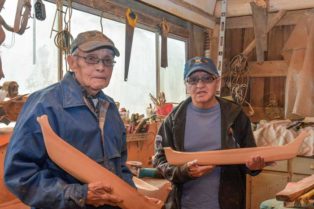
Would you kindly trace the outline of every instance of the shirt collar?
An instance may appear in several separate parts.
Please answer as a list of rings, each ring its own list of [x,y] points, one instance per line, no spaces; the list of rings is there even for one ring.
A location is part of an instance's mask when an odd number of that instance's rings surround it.
[[[84,106],[85,104],[83,97],[86,96],[86,91],[76,80],[73,75],[75,73],[71,72],[67,72],[64,77],[60,82],[61,87],[62,91],[63,107],[66,108],[80,106]],[[107,101],[114,104],[114,103],[113,99],[103,93],[103,91],[99,91],[96,95],[97,98],[103,100]]]

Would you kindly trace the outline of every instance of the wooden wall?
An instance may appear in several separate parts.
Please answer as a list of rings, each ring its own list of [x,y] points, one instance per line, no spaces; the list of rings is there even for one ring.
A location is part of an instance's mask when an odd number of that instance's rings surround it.
[[[269,75],[261,77],[255,76],[249,78],[249,87],[246,99],[252,106],[255,112],[251,119],[256,122],[262,119],[274,119],[277,117],[269,115],[265,108],[270,106],[270,99],[274,98],[276,101],[280,110],[280,116],[283,117],[283,112],[285,96],[285,76],[272,76],[271,73]],[[234,29],[230,29],[226,30],[225,57],[224,73],[229,70],[228,66],[232,58],[242,52],[254,38],[254,33],[253,28],[238,28]],[[284,25],[280,26],[277,26],[272,29],[268,35],[268,50],[265,54],[265,61],[274,61],[273,64],[267,65],[270,67],[274,66],[275,61],[283,60],[281,53],[284,45],[294,28],[294,25]],[[255,49],[248,55],[248,61],[252,62],[256,61]]]

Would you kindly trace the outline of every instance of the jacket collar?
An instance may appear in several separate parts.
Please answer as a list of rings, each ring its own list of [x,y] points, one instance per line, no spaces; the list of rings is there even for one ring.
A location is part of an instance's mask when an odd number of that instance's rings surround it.
[[[218,97],[216,97],[216,98],[220,105],[222,116],[226,121],[227,124],[232,124],[232,123],[238,115],[240,113],[241,109],[239,105],[234,102]],[[191,97],[189,97],[181,103],[176,109],[176,110],[172,119],[175,120],[177,121],[175,122],[184,122],[185,125],[185,114],[187,109],[187,105],[192,101]]]
[[[184,136],[186,120],[186,113],[188,104],[192,101],[191,97],[188,97],[188,98],[178,105],[174,110],[170,117],[173,125],[174,141],[174,146],[177,150],[184,151],[184,140]],[[241,107],[237,104],[219,97],[216,97],[220,105],[221,113],[221,132],[222,144],[222,148],[225,148],[227,145],[227,130],[233,125],[234,121],[241,111]]]
[[[73,72],[67,72],[64,77],[60,82],[60,84],[62,92],[62,99],[63,107],[66,108],[81,106],[85,106],[86,105],[83,98],[84,96],[83,90],[84,90],[75,79],[73,75]],[[109,102],[110,103],[114,103],[113,99],[104,94],[101,90],[98,96],[98,98]]]

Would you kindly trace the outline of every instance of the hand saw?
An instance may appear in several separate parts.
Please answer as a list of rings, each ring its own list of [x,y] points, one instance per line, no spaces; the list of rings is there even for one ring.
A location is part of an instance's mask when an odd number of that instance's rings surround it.
[[[164,18],[160,24],[161,38],[161,67],[166,68],[168,65],[167,48],[167,38],[170,28],[169,29],[169,24]]]
[[[131,53],[133,38],[134,29],[137,22],[137,14],[133,12],[129,7],[126,12],[126,27],[125,46],[125,69],[124,80],[127,81],[128,77],[129,65],[130,61]]]

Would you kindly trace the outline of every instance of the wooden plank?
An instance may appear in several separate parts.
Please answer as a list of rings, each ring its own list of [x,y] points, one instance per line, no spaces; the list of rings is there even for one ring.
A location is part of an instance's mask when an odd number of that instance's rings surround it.
[[[219,32],[220,26],[219,24],[215,24],[214,29],[212,31],[212,36],[210,38],[210,57],[213,61],[216,65],[217,63],[218,54],[218,50]]]
[[[154,144],[155,138],[157,131],[157,123],[153,123],[149,125],[148,133],[130,134],[127,135],[127,139],[128,161],[139,161],[142,163],[143,167],[152,167],[152,157],[154,154]]]
[[[177,5],[188,9],[193,12],[197,13],[201,15],[209,18],[214,20],[213,12],[214,11],[214,7],[210,8],[207,7],[210,5],[206,4],[210,2],[211,1],[195,0],[190,1],[176,0],[167,0],[171,2],[172,2]],[[210,13],[207,11],[209,11],[213,11]],[[208,8],[208,10],[205,9]],[[205,7],[202,7],[203,6]]]
[[[156,32],[159,31],[158,25],[163,20],[161,19],[166,18],[170,25],[170,34],[174,34],[184,38],[188,38],[189,34],[187,27],[187,22],[179,18],[162,11],[156,9],[142,4],[138,2],[132,2],[126,1],[124,5],[120,2],[124,2],[124,0],[120,0],[110,1],[111,0],[102,1],[76,0],[73,0],[72,6],[75,9],[98,16],[103,12],[103,17],[119,22],[125,23],[125,12],[128,7],[132,9],[138,16],[137,27]],[[47,0],[48,2],[55,3],[55,0]]]
[[[249,62],[249,75],[251,78],[254,77],[286,77],[287,75],[287,69],[288,67],[285,61],[265,61],[264,63],[260,64],[256,62]]]
[[[192,4],[196,7],[198,7],[198,8],[203,10],[204,11],[205,11],[210,14],[213,15],[215,9],[216,1],[216,0],[207,1],[201,0],[182,0],[185,2],[189,2],[187,3]]]
[[[286,13],[286,10],[280,10],[271,20],[267,25],[266,33],[268,33],[277,23]],[[255,46],[256,44],[256,40],[253,40],[247,47],[243,52],[243,54],[247,56],[252,50]]]
[[[230,60],[236,55],[240,54],[242,50],[242,44],[243,30],[241,29],[233,29],[227,31],[225,37],[225,41],[226,41],[224,53],[225,60]]]
[[[252,28],[245,28],[247,29],[242,29],[243,31],[243,41],[241,49],[241,52],[240,53],[253,41],[255,37],[254,34],[254,29]],[[247,56],[247,60],[250,61],[256,61],[256,51],[254,50],[249,54]]]
[[[28,206],[23,203],[18,199],[13,199],[13,200],[6,202],[2,204],[0,204],[0,209],[30,209],[30,206]]]
[[[301,180],[297,182],[292,182],[288,183],[286,187],[283,190],[276,194],[276,199],[282,201],[293,201],[298,197],[303,194],[314,189],[314,174]]]
[[[143,2],[167,12],[168,12],[177,16],[181,18],[192,22],[207,28],[213,28],[215,24],[215,20],[214,17],[206,16],[202,15],[204,14],[196,13],[195,11],[191,11],[190,9],[185,7],[181,5],[176,4],[171,1],[166,1],[146,0],[140,0],[140,2]]]
[[[75,178],[84,183],[90,183],[98,181],[102,181],[104,179],[111,179],[107,182],[113,189],[112,194],[120,197],[124,201],[117,203],[117,206],[123,209],[140,209],[144,208],[151,209],[159,209],[163,207],[163,202],[161,201],[158,203],[154,203],[146,198],[135,189],[122,179],[83,153],[81,152],[61,138],[54,132],[49,123],[47,115],[43,115],[37,118],[37,119],[41,127],[47,152],[51,160]]]
[[[266,108],[264,107],[255,107],[253,106],[254,113],[251,117],[249,114],[247,114],[250,119],[251,122],[256,123],[260,122],[260,120],[274,120],[274,118],[269,117],[269,116],[266,112]],[[278,111],[282,113],[284,112],[284,109],[279,107],[280,108],[269,108],[267,109],[271,112],[276,112]],[[249,108],[245,106],[243,108],[246,114],[247,113],[249,112]]]
[[[270,95],[268,96],[272,97],[271,99],[276,100],[275,101],[279,108],[280,107],[284,107],[284,103],[285,85],[285,80],[287,80],[283,77],[269,77],[270,81],[269,86],[270,84],[269,90],[270,88]],[[269,103],[269,102],[270,99],[268,99],[268,102],[265,104],[268,105]]]
[[[264,63],[260,64],[259,64],[256,62],[248,62],[250,78],[251,77],[283,77],[287,76],[287,72],[288,66],[286,62],[282,60],[278,60],[280,61],[265,61]]]
[[[288,11],[285,16],[283,16],[280,20],[276,25],[276,26],[287,25],[295,25],[301,19],[307,18],[306,17],[306,13],[311,12],[314,10],[312,9],[306,9],[304,10]],[[252,28],[253,26],[252,16],[243,16],[239,17],[231,17],[227,18],[226,24],[226,28],[228,29],[239,28]],[[275,13],[271,13],[269,14],[268,15],[268,22],[277,14]]]
[[[292,32],[294,28],[293,24],[289,26],[284,26],[274,27],[273,30],[270,31],[268,35],[268,43],[267,60],[282,60],[283,58],[282,54],[282,50],[287,40]]]
[[[293,141],[288,144],[281,146],[267,146],[244,148],[238,148],[223,150],[204,151],[194,152],[183,152],[174,150],[170,147],[164,147],[164,150],[168,163],[172,165],[183,165],[188,162],[196,160],[198,165],[225,165],[240,164],[244,164],[252,158],[252,156],[259,156],[263,157],[265,162],[269,162],[276,161],[285,160],[294,158],[297,154],[299,149],[303,142],[306,137],[310,136],[310,133],[306,131],[302,131]]]
[[[275,12],[281,10],[295,10],[313,8],[314,6],[314,1],[308,0],[289,1],[285,0],[269,0],[269,11],[267,12]],[[228,2],[227,11],[227,16],[229,17],[240,16],[251,15],[252,13],[250,6],[250,4],[251,0],[233,0]],[[217,17],[219,17],[221,12],[221,1],[217,1],[217,2],[214,14]]]
[[[257,6],[255,2],[251,2],[250,5],[251,5],[253,21],[254,30],[256,46],[256,51],[257,61],[259,62],[263,62],[264,60],[264,53],[267,49],[267,35],[266,37],[267,31],[267,14],[266,7],[263,7]]]
[[[258,107],[263,107],[264,105],[264,78],[251,78],[250,81],[250,102],[251,106]]]
[[[2,203],[5,203],[14,199],[15,199],[15,197],[7,188],[4,183],[4,161],[8,144],[13,130],[4,132],[1,129],[0,140],[0,207]]]

